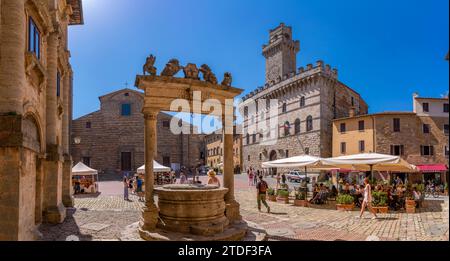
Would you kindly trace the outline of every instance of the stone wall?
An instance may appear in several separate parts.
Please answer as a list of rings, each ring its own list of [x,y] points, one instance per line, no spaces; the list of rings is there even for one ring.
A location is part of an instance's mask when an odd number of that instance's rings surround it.
[[[448,124],[449,120],[448,117],[444,118],[420,117],[415,114],[406,114],[398,115],[380,115],[376,117],[376,149],[378,153],[390,154],[390,145],[404,145],[404,154],[403,158],[413,165],[432,164],[448,164],[448,158],[445,157],[444,152],[444,146],[448,144],[448,136],[444,135],[443,127],[444,123]],[[434,156],[421,156],[420,145],[434,145]],[[401,132],[393,132],[393,118],[399,118],[401,122]],[[431,124],[431,134],[423,134],[423,124]]]

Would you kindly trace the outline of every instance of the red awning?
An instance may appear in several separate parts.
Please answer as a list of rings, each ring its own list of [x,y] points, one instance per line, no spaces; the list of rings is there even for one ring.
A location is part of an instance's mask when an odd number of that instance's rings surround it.
[[[443,172],[447,171],[448,169],[446,165],[442,164],[435,164],[433,165],[417,165],[417,169],[418,168],[420,172],[426,173]]]

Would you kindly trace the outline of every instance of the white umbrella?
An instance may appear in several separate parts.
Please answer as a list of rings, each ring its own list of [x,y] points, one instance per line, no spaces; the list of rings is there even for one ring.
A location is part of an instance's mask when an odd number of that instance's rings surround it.
[[[171,168],[164,166],[160,164],[156,161],[154,161],[153,166],[153,172],[156,173],[170,172],[171,170]],[[136,171],[140,174],[145,174],[145,164]]]
[[[321,161],[321,158],[307,155],[298,156],[289,158],[282,159],[269,162],[262,163],[262,168],[303,168],[304,166],[305,172],[305,177],[308,178],[308,169],[321,170],[327,170],[334,169],[337,167],[323,164]]]
[[[265,168],[295,168],[302,167],[319,168],[324,167],[321,163],[321,158],[311,156],[307,155],[302,155],[304,156],[298,156],[289,158],[281,159],[269,162],[262,163],[262,167]]]
[[[373,153],[366,153],[364,154],[358,154],[326,159],[322,159],[321,161],[323,164],[336,166],[341,168],[354,169],[365,171],[370,171],[373,178],[373,171],[390,171],[403,172],[410,173],[417,172],[417,168],[413,165],[402,159],[401,157],[389,155]]]

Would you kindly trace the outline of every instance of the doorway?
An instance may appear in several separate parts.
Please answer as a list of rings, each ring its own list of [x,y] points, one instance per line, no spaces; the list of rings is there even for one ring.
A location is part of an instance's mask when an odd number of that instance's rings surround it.
[[[132,153],[130,152],[121,152],[121,170],[124,171],[131,171],[132,169]]]

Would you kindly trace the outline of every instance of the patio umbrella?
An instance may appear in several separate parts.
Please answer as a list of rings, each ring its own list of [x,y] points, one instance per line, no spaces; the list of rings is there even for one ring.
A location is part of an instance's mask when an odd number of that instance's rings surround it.
[[[263,168],[305,168],[305,177],[308,178],[308,169],[321,170],[331,170],[336,168],[335,166],[331,166],[323,163],[321,158],[316,157],[307,155],[298,156],[289,158],[282,159],[269,162],[262,163]]]
[[[351,169],[355,169],[363,171],[370,171],[373,178],[373,171],[389,171],[411,173],[417,172],[417,168],[413,165],[402,159],[401,157],[389,155],[373,153],[366,153],[364,154],[358,154],[326,159],[321,160],[322,164],[337,166],[337,167]]]

